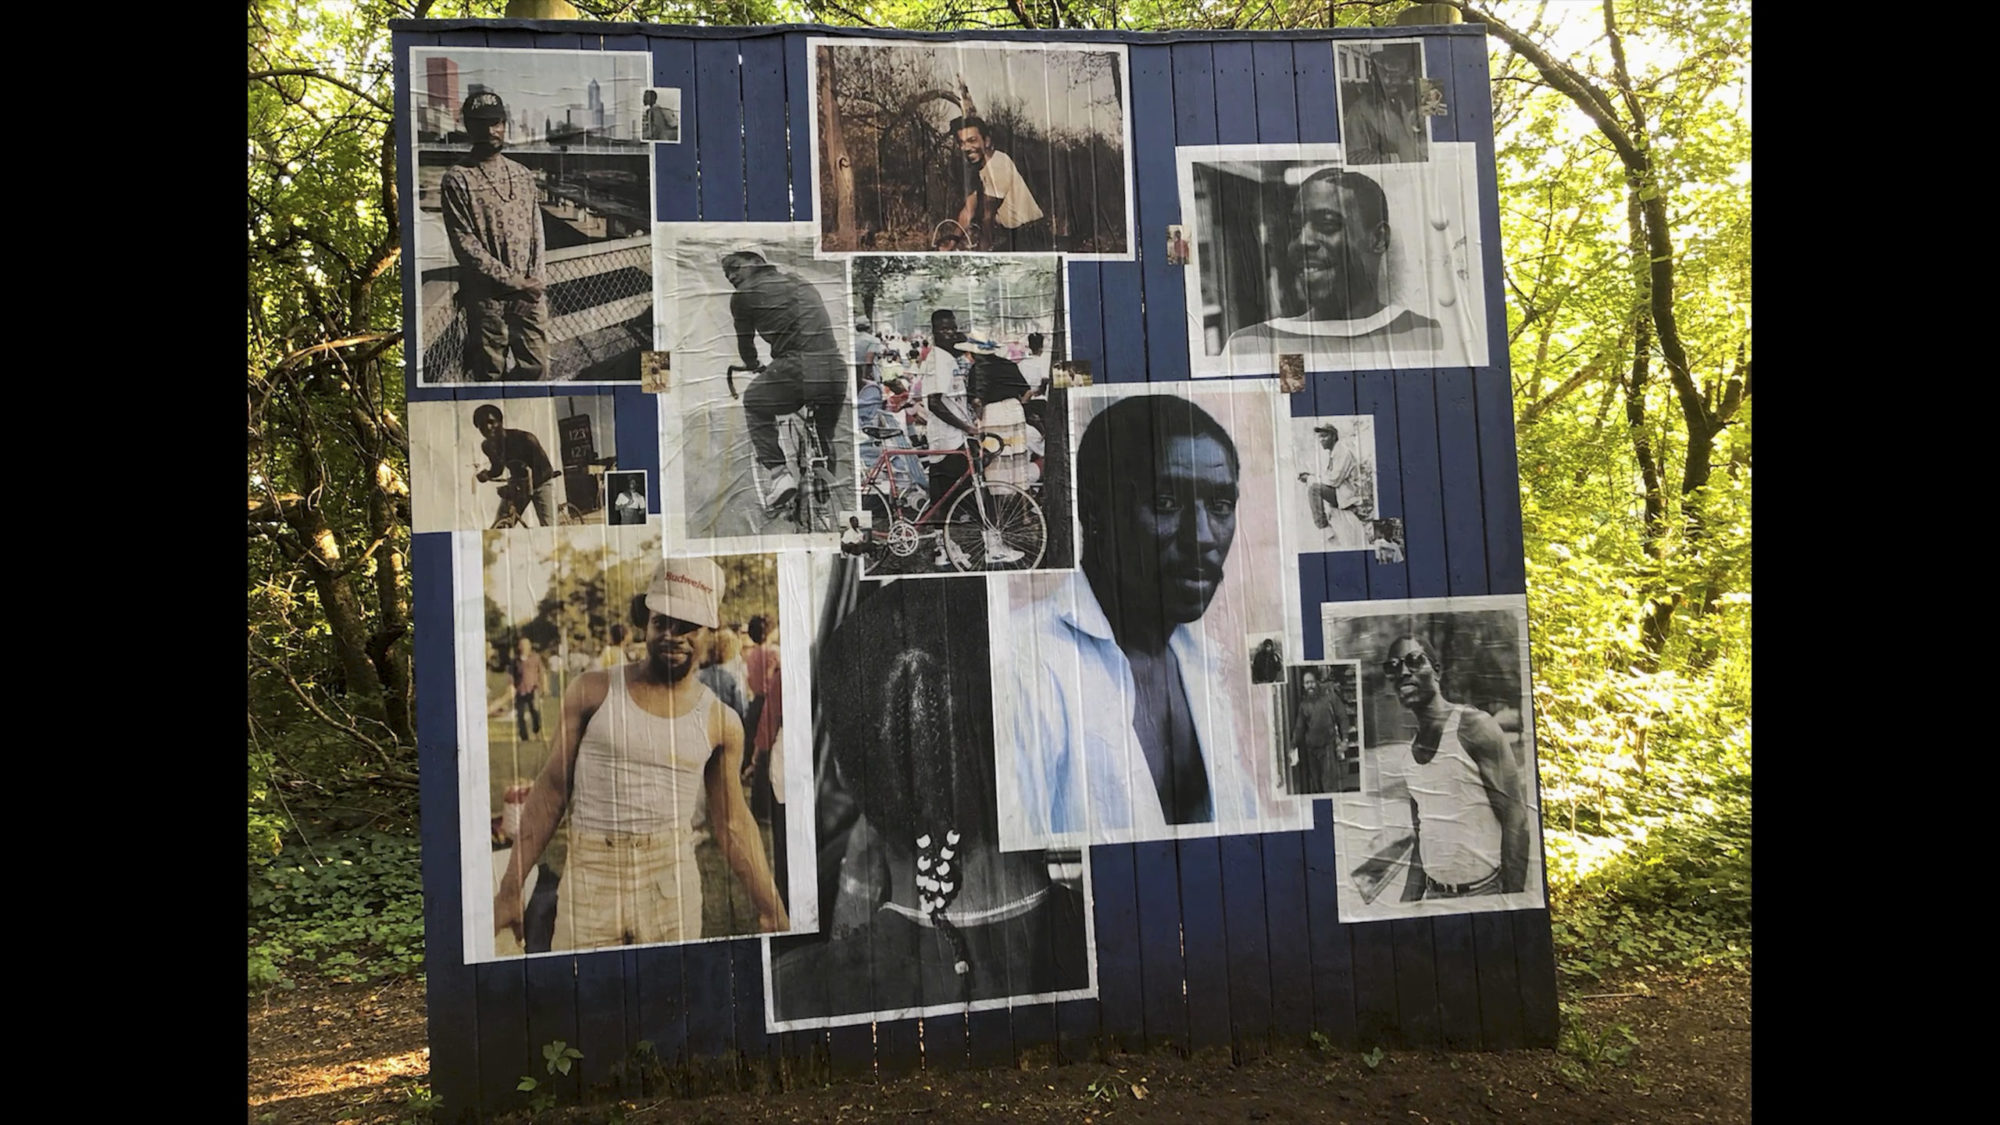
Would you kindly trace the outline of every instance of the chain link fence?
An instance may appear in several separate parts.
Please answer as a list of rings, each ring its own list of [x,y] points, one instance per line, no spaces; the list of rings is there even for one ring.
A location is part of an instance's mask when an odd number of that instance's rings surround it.
[[[550,324],[550,359],[547,381],[576,379],[586,368],[601,369],[628,358],[636,379],[636,353],[651,345],[653,295],[652,250],[650,234],[620,240],[549,251],[545,256]],[[419,379],[425,386],[467,382],[463,359],[467,330],[465,315],[456,298],[459,267],[452,266],[426,272],[421,281],[425,297],[421,328],[424,343]]]

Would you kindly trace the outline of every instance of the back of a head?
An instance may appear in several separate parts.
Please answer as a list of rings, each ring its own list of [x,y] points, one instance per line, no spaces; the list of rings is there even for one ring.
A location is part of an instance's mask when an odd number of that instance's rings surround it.
[[[753,615],[748,622],[747,629],[748,634],[753,644],[762,644],[768,632],[769,623],[767,618],[762,615]]]
[[[820,698],[843,700],[828,724],[831,749],[843,777],[876,830],[891,833],[899,845],[909,849],[918,835],[956,830],[967,836],[989,839],[996,828],[990,683],[988,675],[984,586],[979,581],[891,582],[859,604],[824,643],[816,665]]]

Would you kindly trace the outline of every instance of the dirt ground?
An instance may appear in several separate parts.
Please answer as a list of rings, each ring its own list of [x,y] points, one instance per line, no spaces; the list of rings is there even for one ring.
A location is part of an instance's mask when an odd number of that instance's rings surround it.
[[[1576,1014],[1565,1027],[1565,1049],[1486,1053],[1390,1052],[1374,1060],[1352,1052],[1286,1046],[1248,1063],[1232,1066],[1226,1053],[1183,1058],[1171,1053],[1111,1056],[1105,1062],[846,1083],[782,1092],[655,1098],[553,1110],[538,1121],[574,1125],[622,1120],[630,1125],[901,1121],[1095,1123],[1119,1121],[1400,1123],[1410,1125],[1510,1121],[1559,1122],[1737,1123],[1751,1120],[1750,975],[1717,972],[1689,979],[1639,978],[1565,998]],[[397,1125],[428,1122],[410,1095],[428,1088],[422,982],[410,978],[375,986],[310,986],[249,1001],[248,1121],[253,1125]],[[526,1111],[495,1120],[525,1124]]]

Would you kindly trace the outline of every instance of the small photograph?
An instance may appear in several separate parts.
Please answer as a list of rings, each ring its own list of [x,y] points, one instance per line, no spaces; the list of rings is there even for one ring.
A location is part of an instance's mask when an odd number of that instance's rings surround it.
[[[1384,565],[1405,562],[1405,550],[1403,521],[1398,518],[1372,520],[1370,528],[1370,545],[1374,551],[1377,562]]]
[[[1420,111],[1427,116],[1443,116],[1449,113],[1445,98],[1442,79],[1426,77],[1421,80],[1420,91]]]
[[[641,390],[647,393],[664,393],[670,388],[671,368],[671,353],[666,351],[648,351],[640,353]]]
[[[1093,925],[1087,857],[1078,850],[1001,851],[991,682],[984,674],[991,636],[985,580],[967,576],[929,581],[862,582],[856,560],[831,553],[810,552],[821,632],[816,648],[816,742],[809,775],[815,779],[822,927],[765,942],[767,1025],[774,1032],[916,1016],[945,1015],[1096,995]]]
[[[645,471],[625,471],[605,474],[613,498],[609,522],[615,526],[644,525],[648,518],[647,484]]]
[[[1330,661],[1290,666],[1281,682],[1284,686],[1273,694],[1276,772],[1285,793],[1299,798],[1360,791],[1360,670],[1356,661]]]
[[[1190,253],[1183,226],[1175,223],[1167,228],[1167,264],[1171,266],[1183,266],[1187,264]]]
[[[813,121],[811,143],[821,251],[833,254],[888,252],[1064,253],[1081,259],[1133,259],[1127,56],[1123,45],[952,43],[809,38]]]
[[[1091,362],[1087,360],[1073,360],[1062,363],[1055,364],[1052,370],[1052,387],[1059,389],[1066,389],[1074,387],[1088,387],[1092,385],[1092,371]]]
[[[861,257],[851,262],[862,507],[874,515],[863,577],[1064,569],[1074,567],[1065,391],[1053,389],[1054,367],[1068,354],[1062,268],[1055,257],[892,256]],[[908,346],[883,351],[868,346],[876,331]]]
[[[679,367],[660,403],[661,509],[669,554],[834,546],[838,511],[859,509],[855,492],[854,367],[850,360],[847,262],[814,257],[812,223],[661,223],[655,272],[660,291],[657,343]]]
[[[1282,633],[1272,633],[1250,637],[1249,665],[1252,684],[1275,684],[1283,681],[1285,673],[1285,647]]]
[[[605,524],[609,513],[606,475],[615,469],[617,457],[613,397],[609,394],[413,402],[409,405],[413,528],[416,532]]]
[[[1516,595],[1324,604],[1320,612],[1329,659],[1359,661],[1361,682],[1357,713],[1364,733],[1359,790],[1335,800],[1336,854],[1342,858],[1336,892],[1340,919],[1348,921],[1540,907],[1544,904],[1543,864],[1533,727],[1525,597]]]
[[[411,50],[410,132],[415,150],[417,205],[411,257],[417,275],[413,346],[407,350],[417,386],[474,383],[629,382],[640,379],[638,355],[652,344],[651,151],[642,131],[641,97],[652,64],[646,52],[419,47]]]
[[[1283,550],[1287,568],[1285,591],[1288,637],[1296,652],[1303,652],[1304,632],[1298,572],[1302,556],[1323,552],[1363,551],[1376,546],[1374,531],[1378,497],[1378,484],[1373,415],[1287,417],[1281,420],[1280,499]]]
[[[1310,809],[1284,799],[1267,766],[1272,737],[1268,691],[1251,683],[1252,645],[1284,633],[1274,449],[1279,398],[1272,381],[1149,383],[1070,390],[1081,558],[1077,571],[1062,575],[1009,575],[992,581],[990,619],[1007,622],[1007,643],[993,648],[1002,840],[1006,850],[1283,831],[1309,823]]]
[[[681,91],[677,88],[658,88],[648,87],[641,94],[640,134],[642,139],[649,142],[679,144],[681,140]]]
[[[1425,110],[1424,48],[1420,40],[1375,40],[1334,44],[1341,139],[1350,165],[1360,166],[1423,162],[1429,158],[1429,115]]]
[[[866,511],[847,511],[839,514],[840,534],[840,548],[843,555],[860,556],[869,554],[873,548],[870,532],[873,526],[873,513]]]
[[[619,527],[456,537],[458,605],[458,684],[465,752],[459,755],[465,950],[471,961],[818,929],[818,887],[811,855],[811,770],[785,770],[786,753],[810,745],[808,635],[780,650],[779,625],[805,619],[804,560],[765,555],[662,559],[657,528]]]
[[[1473,145],[1434,144],[1425,163],[1357,167],[1339,144],[1178,147],[1181,205],[1196,231],[1186,282],[1192,372],[1196,377],[1278,375],[1279,356],[1299,354],[1307,371],[1333,371],[1480,366],[1488,356]]]
[[[1303,391],[1305,387],[1305,372],[1303,355],[1295,353],[1280,355],[1278,364],[1279,388],[1281,393],[1291,394]]]

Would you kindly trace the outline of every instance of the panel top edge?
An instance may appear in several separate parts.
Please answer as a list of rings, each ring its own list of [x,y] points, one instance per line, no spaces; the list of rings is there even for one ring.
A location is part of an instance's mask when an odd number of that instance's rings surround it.
[[[817,36],[941,41],[1010,39],[1025,42],[1093,42],[1158,45],[1188,42],[1322,40],[1484,35],[1483,25],[1468,22],[1454,25],[1261,30],[1189,29],[1160,32],[1147,32],[1107,29],[1077,29],[921,31],[902,29],[789,24],[748,27],[724,27],[576,20],[470,19],[391,19],[391,32],[415,34],[474,30],[596,35],[643,35],[666,39],[750,39],[801,33]]]

